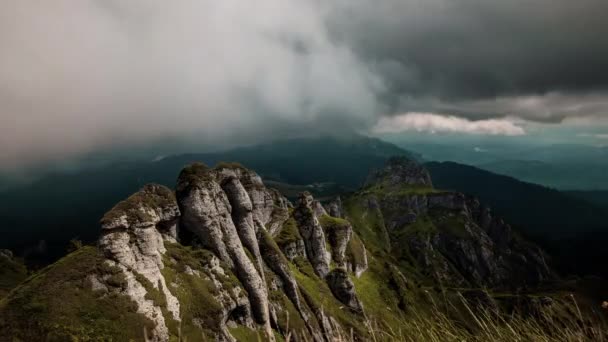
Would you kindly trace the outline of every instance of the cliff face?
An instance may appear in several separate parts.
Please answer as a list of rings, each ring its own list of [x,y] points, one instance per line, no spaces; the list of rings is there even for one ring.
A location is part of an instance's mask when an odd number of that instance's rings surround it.
[[[147,340],[168,341],[175,339],[233,341],[259,338],[272,341],[278,335],[296,340],[328,341],[351,335],[360,340],[367,340],[366,317],[377,317],[396,324],[419,297],[415,284],[435,284],[498,287],[508,284],[515,286],[536,284],[552,276],[539,249],[512,235],[510,227],[475,200],[461,194],[434,190],[426,170],[409,160],[392,159],[385,169],[373,173],[364,189],[347,197],[331,201],[324,206],[307,193],[302,193],[293,205],[275,190],[266,188],[257,174],[236,164],[223,164],[210,168],[202,164],[191,164],[180,173],[175,192],[159,185],[148,185],[109,211],[101,221],[102,232],[98,246],[92,269],[83,281],[87,290],[99,298],[115,297],[131,303],[133,315],[146,324],[141,328]],[[1,310],[11,310],[11,298]],[[54,328],[46,326],[41,333],[48,333]],[[78,333],[68,331],[68,336],[79,337]]]
[[[553,276],[540,249],[513,234],[511,227],[501,219],[493,215],[490,209],[484,206],[476,199],[457,192],[438,191],[430,186],[428,173],[423,168],[403,159],[395,158],[389,160],[387,168],[380,172],[376,172],[372,182],[368,182],[365,188],[348,200],[347,218],[360,223],[361,228],[373,237],[370,241],[381,241],[379,248],[384,248],[391,254],[418,269],[426,270],[435,282],[481,287],[514,287],[539,284]]]

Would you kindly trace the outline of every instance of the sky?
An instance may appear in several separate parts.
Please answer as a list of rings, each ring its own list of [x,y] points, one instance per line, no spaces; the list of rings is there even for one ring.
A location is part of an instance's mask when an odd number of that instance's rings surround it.
[[[122,147],[181,137],[212,146],[246,144],[316,132],[356,131],[371,134],[441,133],[522,138],[558,135],[565,141],[608,144],[608,2],[604,0],[324,0],[223,0],[182,0],[169,2],[158,0],[4,0],[0,5],[0,169],[20,168],[116,147]]]

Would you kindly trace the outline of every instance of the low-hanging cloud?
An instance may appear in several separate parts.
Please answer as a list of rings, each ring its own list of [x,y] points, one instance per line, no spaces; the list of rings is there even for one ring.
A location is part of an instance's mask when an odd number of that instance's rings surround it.
[[[608,3],[604,0],[524,0],[502,1],[472,0],[302,0],[217,1],[205,0],[183,0],[171,2],[159,0],[4,0],[0,6],[0,169],[80,154],[105,147],[141,143],[160,138],[186,136],[209,144],[248,143],[283,135],[303,134],[326,130],[368,130],[400,113],[446,113],[477,123],[511,116],[533,121],[555,123],[582,118],[591,122],[608,117],[608,40],[602,38],[608,33]]]
[[[448,116],[430,113],[406,113],[404,114],[381,118],[372,130],[377,133],[399,133],[409,131],[413,131],[435,133],[455,133],[474,134],[493,135],[516,136],[525,134],[525,130],[511,121],[506,119],[490,119],[473,121],[468,119],[452,116]]]
[[[371,115],[377,111],[376,95],[383,83],[348,47],[332,42],[323,23],[325,8],[315,2],[270,0],[252,2],[238,1],[182,0],[170,3],[160,0],[59,0],[55,1],[7,0],[0,5],[0,104],[0,164],[4,165],[89,151],[104,145],[135,142],[158,137],[176,135],[195,135],[205,142],[242,142],[254,136],[266,136],[278,129],[314,129],[322,119],[329,123],[340,121],[343,128],[370,125]]]

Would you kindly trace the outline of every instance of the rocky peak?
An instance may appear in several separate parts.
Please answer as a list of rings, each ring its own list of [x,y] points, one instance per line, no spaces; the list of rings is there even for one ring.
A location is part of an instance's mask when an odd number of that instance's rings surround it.
[[[314,201],[313,196],[307,192],[302,192],[299,197],[296,205],[294,209],[293,216],[298,226],[300,234],[303,238],[306,250],[306,254],[312,265],[316,273],[321,277],[325,277],[329,271],[330,255],[326,247],[325,233],[322,226],[320,225],[318,217],[315,213],[315,208],[319,214],[318,203]]]
[[[258,244],[256,231],[265,228],[259,218],[265,216],[260,213],[253,214],[253,204],[249,194],[241,182],[241,177],[251,182],[252,178],[239,167],[231,167],[224,166],[212,169],[197,164],[184,168],[178,179],[178,202],[182,212],[181,226],[198,238],[204,247],[212,251],[233,270],[248,292],[254,316],[257,323],[264,325],[269,339],[273,337],[270,332],[270,321],[268,301],[268,295],[265,285],[264,271]],[[252,255],[251,259],[248,254]]]
[[[421,166],[412,161],[402,158],[390,158],[382,171],[373,171],[369,178],[375,184],[382,184],[362,191],[355,198],[365,210],[365,215],[383,223],[375,226],[389,239],[383,245],[397,255],[411,257],[420,268],[427,270],[434,279],[441,283],[463,284],[494,287],[507,285],[511,286],[537,284],[551,277],[551,273],[539,248],[516,237],[511,233],[511,227],[501,219],[494,216],[489,208],[485,207],[476,199],[461,193],[433,189],[428,172]],[[423,187],[411,187],[411,185],[423,185]]]
[[[141,190],[122,201],[104,215],[100,222],[102,230],[145,228],[154,226],[161,222],[167,222],[173,220],[179,216],[179,211],[174,193],[168,188],[164,186],[155,184],[149,184],[144,186]]]
[[[120,268],[125,276],[125,285],[119,291],[129,296],[138,305],[138,311],[156,323],[153,334],[158,341],[168,340],[169,336],[166,319],[161,308],[157,306],[147,296],[148,291],[145,286],[149,284],[165,296],[170,317],[174,320],[179,321],[180,304],[176,297],[170,292],[161,271],[164,267],[162,257],[166,250],[164,244],[164,240],[175,241],[177,237],[177,220],[180,214],[175,197],[170,189],[160,185],[151,184],[146,186],[125,200],[119,203],[104,216],[101,221],[102,235],[98,243],[100,249],[109,264]],[[93,277],[91,281],[95,284],[103,284],[105,280]]]
[[[389,186],[414,185],[432,187],[432,183],[430,175],[424,167],[415,161],[403,156],[396,156],[388,159],[385,165],[382,169],[372,171],[368,177],[365,185],[369,186],[382,183]]]

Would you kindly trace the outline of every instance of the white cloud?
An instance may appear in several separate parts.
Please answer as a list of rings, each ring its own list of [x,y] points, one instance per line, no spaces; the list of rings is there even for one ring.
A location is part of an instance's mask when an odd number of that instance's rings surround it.
[[[454,116],[449,116],[432,113],[422,113],[411,112],[391,117],[382,117],[373,129],[377,133],[395,133],[407,131],[457,133],[471,134],[494,135],[516,136],[525,134],[525,130],[508,119],[496,119],[478,120],[474,121],[467,119]]]

